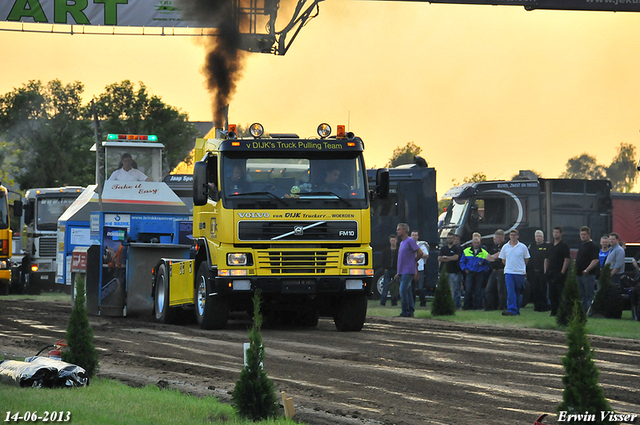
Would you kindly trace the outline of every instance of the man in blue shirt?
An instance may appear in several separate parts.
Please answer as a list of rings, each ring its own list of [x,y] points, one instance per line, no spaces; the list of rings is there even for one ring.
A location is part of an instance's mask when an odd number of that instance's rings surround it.
[[[611,282],[619,284],[622,276],[625,270],[625,253],[624,249],[620,246],[619,241],[619,235],[616,233],[610,233],[609,237],[610,249],[609,253],[605,262],[605,264],[611,264]]]

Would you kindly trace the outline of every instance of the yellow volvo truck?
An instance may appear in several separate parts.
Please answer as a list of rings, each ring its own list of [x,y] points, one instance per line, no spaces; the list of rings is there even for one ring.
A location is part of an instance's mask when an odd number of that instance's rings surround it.
[[[0,184],[0,295],[7,294],[9,290],[11,282],[11,261],[10,261],[12,254],[12,232],[10,227],[9,216],[8,193],[6,188]]]
[[[13,249],[13,233],[11,227],[10,219],[11,215],[16,217],[20,217],[22,212],[22,200],[15,200],[13,204],[13,213],[12,215],[8,200],[9,192],[5,186],[0,183],[0,295],[8,294],[12,290],[16,289],[13,284],[15,284],[15,272],[11,272],[14,265],[12,261]]]
[[[369,190],[363,155],[364,145],[361,139],[339,127],[334,137],[328,124],[319,125],[317,138],[301,138],[294,134],[271,134],[265,137],[262,125],[254,124],[250,127],[252,137],[238,138],[232,125],[227,132],[217,130],[215,138],[196,140],[194,174],[193,243],[190,260],[162,259],[154,269],[153,291],[155,316],[160,322],[171,322],[180,308],[194,308],[199,325],[207,330],[225,327],[231,311],[250,311],[254,291],[260,289],[266,316],[304,326],[316,326],[320,315],[332,317],[339,331],[360,331],[365,321],[368,296],[371,292],[373,276],[369,205],[372,196],[385,197],[388,190],[388,170],[380,169],[374,190]]]

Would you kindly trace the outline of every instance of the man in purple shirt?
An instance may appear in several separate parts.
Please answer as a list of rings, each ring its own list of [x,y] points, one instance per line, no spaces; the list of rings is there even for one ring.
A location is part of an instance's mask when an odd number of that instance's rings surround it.
[[[400,280],[400,293],[402,308],[401,317],[413,317],[415,309],[415,301],[412,292],[412,280],[417,278],[417,260],[423,257],[423,252],[418,246],[415,240],[409,237],[409,226],[405,223],[398,223],[396,232],[401,242],[398,252],[397,274],[395,278]]]

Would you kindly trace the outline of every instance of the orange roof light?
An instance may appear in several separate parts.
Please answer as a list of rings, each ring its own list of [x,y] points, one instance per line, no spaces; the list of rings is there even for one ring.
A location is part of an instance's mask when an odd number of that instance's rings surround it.
[[[237,138],[237,125],[235,124],[230,124],[228,130],[228,136],[230,139],[234,139]]]
[[[337,128],[337,136],[335,136],[339,139],[343,139],[346,138],[346,133],[345,126],[343,125],[338,125]]]

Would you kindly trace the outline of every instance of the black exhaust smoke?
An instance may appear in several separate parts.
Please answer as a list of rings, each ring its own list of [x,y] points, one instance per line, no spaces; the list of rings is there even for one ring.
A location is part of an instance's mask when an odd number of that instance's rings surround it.
[[[241,39],[239,28],[242,24],[236,7],[239,0],[182,0],[181,4],[187,18],[200,22],[218,30],[205,44],[207,52],[203,71],[207,80],[207,87],[212,96],[213,106],[214,124],[216,128],[222,128],[226,126],[226,111],[231,97],[235,92],[236,86],[244,66],[245,52],[239,49]]]

